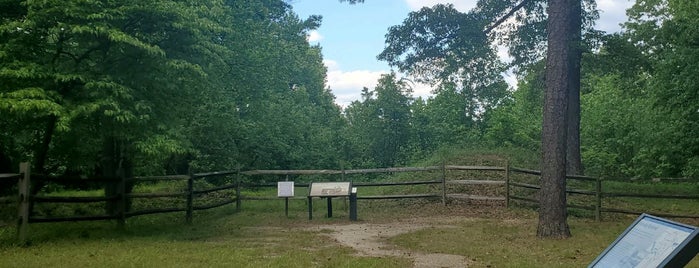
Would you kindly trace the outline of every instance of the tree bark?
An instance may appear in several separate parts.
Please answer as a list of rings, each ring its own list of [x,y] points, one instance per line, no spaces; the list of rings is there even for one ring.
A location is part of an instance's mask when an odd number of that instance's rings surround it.
[[[45,164],[48,157],[48,153],[53,136],[56,126],[58,118],[52,115],[51,117],[50,115],[46,124],[46,129],[45,129],[41,138],[41,142],[37,150],[36,157],[36,161],[34,169],[36,173],[40,174],[44,174],[46,170]]]
[[[566,172],[567,120],[570,73],[569,58],[571,53],[572,25],[569,21],[569,9],[573,0],[550,0],[548,8],[548,47],[546,65],[546,82],[542,134],[542,158],[539,221],[537,229],[537,236],[548,238],[565,238],[570,237],[570,231],[567,223],[566,198],[565,190],[566,182]]]
[[[570,73],[568,90],[569,94],[568,106],[567,147],[567,174],[576,175],[583,175],[584,173],[581,157],[580,144],[580,115],[581,111],[580,106],[581,72],[582,42],[581,34],[582,14],[581,1],[572,1],[571,5],[573,5],[569,10],[569,18],[571,25],[572,36],[571,41],[571,48],[569,60]]]
[[[133,176],[133,165],[128,154],[126,153],[127,149],[124,141],[112,136],[104,138],[102,150],[101,169],[101,175],[106,178],[129,178]],[[105,182],[105,186],[104,190],[105,196],[114,196],[120,194],[118,181]],[[119,200],[113,200],[115,201],[110,201],[105,204],[105,212],[109,215],[116,215]],[[124,188],[125,193],[130,193],[133,187],[133,183],[127,183],[125,190]],[[127,212],[130,208],[130,200],[127,200],[126,206],[125,208]]]
[[[36,154],[34,172],[38,174],[46,174],[46,162],[48,158],[48,153],[50,149],[50,145],[52,141],[58,118],[57,116],[52,115],[47,118],[46,127],[42,135],[39,139],[41,140],[36,151]],[[30,195],[33,196],[38,194],[47,183],[44,181],[33,180],[30,189]],[[29,202],[29,212],[33,211],[34,206],[34,202]]]

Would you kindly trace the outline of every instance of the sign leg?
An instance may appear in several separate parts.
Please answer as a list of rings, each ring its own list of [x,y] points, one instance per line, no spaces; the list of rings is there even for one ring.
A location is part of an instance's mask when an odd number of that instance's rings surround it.
[[[350,195],[349,200],[349,204],[350,214],[349,216],[351,221],[357,221],[357,195],[355,190],[357,189],[353,187],[353,191]]]
[[[308,197],[308,202],[309,216],[309,220],[312,220],[312,213],[313,209],[312,202],[312,197]]]
[[[331,197],[327,197],[327,208],[328,212],[327,217],[330,218],[332,217],[332,199]]]

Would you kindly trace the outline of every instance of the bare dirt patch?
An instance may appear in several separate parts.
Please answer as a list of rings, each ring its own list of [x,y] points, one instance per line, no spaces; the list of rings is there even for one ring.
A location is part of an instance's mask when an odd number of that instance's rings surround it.
[[[334,224],[309,227],[307,229],[330,237],[342,245],[350,247],[356,250],[359,256],[381,257],[388,256],[404,257],[413,259],[413,267],[423,268],[442,267],[467,267],[471,263],[467,257],[459,255],[426,253],[422,252],[417,252],[398,248],[386,241],[390,238],[402,234],[408,233],[427,228],[443,228],[454,227],[455,222],[463,222],[465,218],[447,217],[442,217],[436,218],[432,217],[430,218],[418,218],[408,219],[387,224],[365,223],[355,223],[343,225]]]

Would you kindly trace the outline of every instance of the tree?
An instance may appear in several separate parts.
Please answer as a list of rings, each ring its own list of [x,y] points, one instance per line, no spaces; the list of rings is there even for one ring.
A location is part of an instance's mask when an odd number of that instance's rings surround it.
[[[188,102],[197,90],[201,90],[205,75],[200,64],[214,39],[209,34],[218,33],[215,25],[198,13],[204,6],[215,9],[216,3],[182,3],[154,0],[150,1],[123,1],[118,3],[98,1],[31,1],[20,3],[17,14],[26,14],[3,19],[0,32],[0,110],[14,123],[25,125],[28,130],[37,133],[35,140],[22,147],[13,149],[25,151],[34,147],[26,157],[31,160],[38,172],[58,175],[68,173],[107,177],[133,176],[139,162],[150,162],[149,155],[181,154],[187,150],[187,140],[182,138],[183,122],[179,115],[190,112]],[[107,196],[115,194],[116,184],[109,184],[104,188]],[[107,212],[113,212],[113,204],[107,204]],[[32,191],[40,191],[38,184]]]
[[[438,5],[412,13],[401,26],[392,27],[387,35],[387,48],[378,56],[401,70],[420,77],[426,77],[432,80],[454,82],[472,87],[463,87],[464,92],[472,92],[477,99],[490,94],[486,92],[480,92],[483,85],[496,85],[504,66],[491,58],[494,54],[492,44],[496,43],[507,46],[514,59],[512,63],[520,77],[525,77],[530,68],[543,59],[546,48],[546,1],[538,0],[501,0],[497,1],[479,1],[474,9],[467,13],[461,13],[448,6]],[[579,147],[579,97],[572,96],[579,93],[579,86],[573,86],[570,93],[573,101],[569,115],[569,121],[574,122],[569,126],[568,144],[573,147],[569,152],[569,173],[576,174],[583,173]],[[597,17],[594,1],[586,0],[579,10],[583,13],[577,17],[585,26],[585,34],[595,36],[596,32],[592,28],[593,22]],[[472,72],[473,78],[458,74],[464,70]],[[495,91],[495,95],[501,99],[506,95]],[[580,79],[571,76],[573,85]],[[491,64],[480,64],[478,60],[484,60]],[[454,80],[455,76],[464,80]],[[582,52],[582,44],[578,53]]]
[[[696,82],[697,78],[696,71],[699,67],[699,50],[697,46],[699,35],[696,30],[699,24],[696,14],[699,3],[689,0],[656,0],[652,1],[639,1],[629,11],[629,21],[625,25],[629,39],[651,63],[652,68],[643,77],[647,84],[646,92],[650,92],[654,100],[653,108],[664,113],[664,123],[670,123],[667,128],[659,130],[654,141],[666,145],[648,149],[643,153],[648,158],[656,160],[647,164],[655,166],[653,176],[699,176],[699,135],[699,87]]]
[[[547,44],[547,24],[548,18],[546,10],[547,1],[537,0],[504,0],[500,1],[479,1],[478,6],[482,14],[492,20],[507,18],[513,18],[502,23],[503,25],[495,29],[499,42],[508,47],[509,53],[513,58],[512,64],[520,77],[526,77],[526,73],[540,61],[544,60]],[[579,106],[580,82],[580,59],[571,58],[574,62],[570,67],[575,75],[571,76],[571,80],[568,121],[572,123],[568,125],[567,145],[569,149],[567,153],[567,174],[583,174],[582,160],[580,152],[580,110]],[[571,13],[574,17],[572,22],[583,26],[580,32],[576,32],[578,42],[574,54],[581,54],[593,48],[591,44],[599,33],[592,28],[594,21],[598,16],[595,1],[591,0],[582,0]],[[587,38],[581,39],[582,34]]]
[[[499,60],[491,39],[483,29],[488,25],[477,12],[461,13],[451,5],[437,5],[431,8],[424,8],[415,12],[411,12],[401,25],[390,27],[386,37],[386,48],[378,55],[378,59],[383,60],[412,76],[418,81],[428,83],[439,88],[455,88],[463,98],[464,107],[461,107],[466,115],[476,119],[484,112],[498,105],[506,95],[507,85],[501,75],[506,66]]]
[[[398,80],[395,73],[383,75],[374,90],[364,89],[362,102],[355,101],[345,110],[349,123],[349,131],[353,137],[353,141],[356,145],[355,151],[364,156],[360,163],[368,164],[373,166],[388,167],[402,163],[402,153],[408,149],[411,135],[411,115],[410,106],[412,102],[411,90],[404,81]]]
[[[192,126],[188,130],[194,147],[192,165],[193,170],[209,170],[237,168],[251,169],[339,167],[339,134],[343,123],[339,107],[333,103],[334,97],[325,86],[325,72],[320,47],[310,46],[305,38],[307,32],[318,27],[321,21],[319,15],[301,19],[292,12],[291,6],[283,1],[229,1],[225,20],[219,24],[231,27],[220,38],[226,52],[219,56],[221,62],[207,69],[213,83],[201,96],[202,100],[198,107]]]
[[[0,107],[7,115],[28,125],[41,135],[36,139],[40,145],[31,156],[38,171],[53,172],[65,167],[84,171],[100,169],[103,175],[113,176],[117,166],[133,160],[125,155],[148,148],[136,148],[151,143],[145,141],[163,128],[179,124],[173,113],[162,113],[165,107],[187,98],[188,90],[177,90],[179,86],[196,88],[198,78],[204,77],[199,67],[191,61],[197,39],[196,33],[208,30],[191,28],[198,22],[191,18],[186,5],[170,5],[161,1],[152,1],[146,9],[141,2],[135,3],[126,2],[112,5],[94,1],[45,1],[27,3],[23,7],[27,15],[18,19],[4,21],[2,29],[2,83]],[[178,150],[182,146],[176,142],[166,150]],[[117,144],[126,145],[119,150],[112,147]],[[50,148],[55,148],[53,156],[49,156]],[[159,137],[172,141],[166,134]],[[185,105],[173,105],[178,108],[189,107]],[[107,152],[114,152],[120,155],[115,156]],[[176,79],[183,76],[190,79]],[[50,169],[45,165],[50,162]],[[131,159],[125,162],[124,157]]]
[[[582,15],[582,0],[574,0],[568,8],[568,23],[571,24],[570,28],[569,53],[567,66],[569,75],[567,90],[568,95],[566,137],[566,174],[579,175],[583,174],[583,169],[580,144],[580,132],[581,110],[580,98],[581,90],[581,65],[583,46],[581,37]]]
[[[517,90],[513,92],[511,97],[507,99],[502,105],[493,110],[486,122],[484,138],[489,142],[501,146],[509,146],[517,148],[523,148],[532,151],[539,151],[541,144],[543,105],[545,82],[545,63],[541,61],[538,65],[532,66],[525,76],[518,83]]]
[[[575,69],[579,70],[578,48],[579,44],[578,38],[580,30],[579,15],[579,0],[550,0],[548,10],[548,45],[546,65],[546,86],[542,132],[542,160],[539,220],[536,234],[541,237],[566,238],[570,236],[570,231],[566,220],[567,216],[566,187],[566,155],[569,103],[571,82],[580,74],[574,74]]]

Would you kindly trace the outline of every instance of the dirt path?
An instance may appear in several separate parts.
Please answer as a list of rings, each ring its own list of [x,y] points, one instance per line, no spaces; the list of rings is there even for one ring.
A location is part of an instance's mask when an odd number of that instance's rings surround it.
[[[416,231],[422,229],[433,227],[449,227],[454,221],[453,219],[443,218],[436,219],[432,218],[428,219],[418,219],[402,222],[397,222],[386,224],[357,223],[345,225],[325,225],[310,227],[309,230],[317,231],[322,234],[329,236],[339,243],[346,246],[354,248],[359,256],[368,256],[375,257],[392,256],[412,258],[414,261],[413,267],[421,268],[444,267],[465,267],[469,266],[469,261],[466,257],[458,255],[422,253],[397,248],[385,241],[389,238],[402,234]]]

